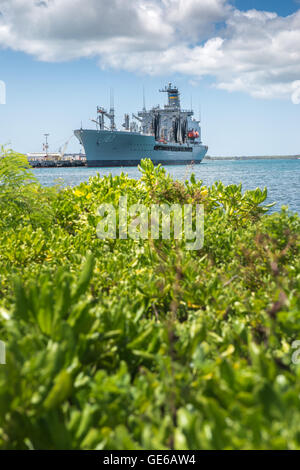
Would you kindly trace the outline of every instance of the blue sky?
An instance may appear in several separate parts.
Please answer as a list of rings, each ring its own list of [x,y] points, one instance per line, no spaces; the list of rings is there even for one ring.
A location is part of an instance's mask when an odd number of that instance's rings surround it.
[[[300,1],[294,0],[233,0],[231,3],[241,10],[247,10],[254,9],[268,11],[275,11],[278,15],[285,16],[289,15],[295,12],[299,7]]]
[[[157,91],[169,81],[176,83],[182,94],[182,106],[190,107],[191,97],[196,116],[201,105],[203,141],[209,146],[209,155],[256,155],[300,153],[299,124],[300,102],[300,54],[299,50],[300,28],[300,3],[295,1],[215,0],[192,0],[190,13],[188,0],[183,11],[181,0],[155,0],[151,4],[146,0],[138,0],[141,14],[134,17],[126,1],[114,0],[119,8],[110,14],[107,0],[85,0],[90,4],[92,15],[70,18],[70,7],[78,0],[52,0],[43,7],[37,7],[37,2],[25,0],[0,0],[0,79],[6,83],[7,92],[6,105],[0,105],[0,143],[7,143],[20,152],[41,151],[44,132],[50,132],[50,149],[55,152],[82,123],[84,127],[94,127],[90,119],[95,117],[97,105],[109,106],[109,90],[114,89],[117,121],[120,125],[124,112],[134,112],[142,106],[142,90],[145,86],[147,107],[164,103],[165,96]],[[99,33],[97,25],[103,16],[107,14],[107,30]],[[69,145],[68,151],[79,151],[77,142],[74,137]],[[165,19],[171,5],[174,14]]]

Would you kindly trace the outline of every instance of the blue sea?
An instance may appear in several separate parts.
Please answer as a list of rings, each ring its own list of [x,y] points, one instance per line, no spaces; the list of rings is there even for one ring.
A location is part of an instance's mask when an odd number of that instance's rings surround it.
[[[258,160],[238,161],[232,160],[216,161],[206,161],[192,168],[189,166],[167,166],[166,169],[173,177],[180,180],[184,180],[188,178],[192,172],[195,173],[196,178],[203,181],[203,184],[210,185],[216,181],[222,181],[225,185],[243,183],[243,190],[267,187],[268,191],[267,203],[277,202],[272,210],[280,210],[281,206],[288,206],[293,211],[300,212],[300,160],[283,160]],[[44,168],[32,170],[43,185],[48,186],[53,185],[59,182],[66,186],[75,186],[97,174],[104,175],[111,173],[115,175],[125,172],[132,178],[139,178],[140,174],[136,167],[104,168],[94,168],[81,167],[77,168]]]

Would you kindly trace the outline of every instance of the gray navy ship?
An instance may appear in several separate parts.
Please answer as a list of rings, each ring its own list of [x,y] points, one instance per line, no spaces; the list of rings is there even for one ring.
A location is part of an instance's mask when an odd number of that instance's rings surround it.
[[[193,163],[199,164],[207,153],[208,147],[202,144],[200,121],[195,120],[193,110],[182,110],[180,104],[180,94],[178,88],[170,83],[160,91],[168,94],[168,103],[162,108],[158,106],[148,110],[143,105],[143,110],[130,118],[129,114],[125,114],[122,131],[117,129],[115,123],[115,114],[113,104],[108,112],[102,107],[97,107],[97,119],[93,120],[96,124],[96,129],[78,129],[73,132],[83,146],[86,154],[87,163],[89,167],[135,166],[144,158],[150,158],[154,164],[173,165],[181,165]],[[106,126],[106,119],[109,119],[109,127]]]

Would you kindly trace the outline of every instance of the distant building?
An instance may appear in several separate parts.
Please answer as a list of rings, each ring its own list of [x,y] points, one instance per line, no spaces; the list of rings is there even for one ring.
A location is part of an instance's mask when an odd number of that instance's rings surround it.
[[[43,153],[34,152],[32,153],[28,153],[26,154],[28,159],[28,161],[58,161],[62,160],[66,161],[68,160],[72,161],[77,160],[81,160],[85,161],[87,159],[86,158],[85,154],[66,154],[62,155],[61,153],[47,153],[49,154]]]
[[[78,153],[74,154],[65,154],[64,157],[65,160],[69,159],[72,160],[81,160],[86,161],[86,155],[81,153]]]
[[[49,154],[43,153],[27,153],[27,157],[29,161],[46,160],[57,160],[61,159],[61,154],[59,153],[47,153]]]

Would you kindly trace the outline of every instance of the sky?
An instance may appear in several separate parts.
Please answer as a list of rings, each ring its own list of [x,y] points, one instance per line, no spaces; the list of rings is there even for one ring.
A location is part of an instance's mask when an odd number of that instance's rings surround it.
[[[0,145],[5,144],[22,153],[41,151],[45,133],[49,133],[50,150],[55,152],[70,139],[67,151],[75,152],[80,149],[72,130],[80,127],[95,128],[91,120],[96,117],[96,105],[109,107],[110,89],[113,89],[117,123],[121,125],[124,112],[134,113],[142,107],[144,87],[147,107],[165,103],[166,96],[158,91],[170,81],[180,88],[182,106],[189,109],[193,105],[196,117],[201,116],[203,142],[209,146],[208,155],[292,155],[300,153],[300,0],[131,0],[10,0],[0,0],[0,104],[0,126]]]

